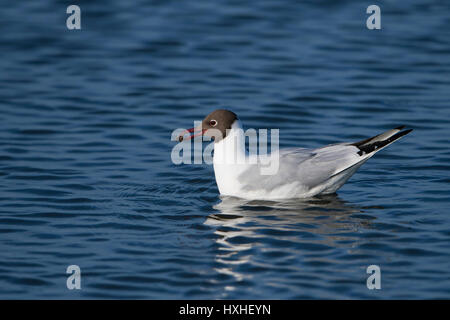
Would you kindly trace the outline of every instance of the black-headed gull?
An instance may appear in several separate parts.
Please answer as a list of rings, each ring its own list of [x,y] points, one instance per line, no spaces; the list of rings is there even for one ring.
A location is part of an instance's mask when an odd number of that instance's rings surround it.
[[[370,138],[356,142],[339,143],[315,149],[295,148],[276,150],[276,157],[272,157],[274,153],[261,157],[259,161],[245,149],[245,138],[241,124],[236,114],[228,110],[220,109],[212,112],[195,128],[189,129],[179,136],[180,141],[204,135],[214,139],[214,151],[213,162],[216,181],[220,194],[224,195],[250,199],[274,200],[279,199],[312,197],[316,195],[335,193],[357,170],[364,163],[377,152],[412,131],[412,129],[401,131],[405,126],[401,126]],[[262,173],[264,160],[270,159],[277,162],[277,166],[274,172],[267,174]],[[191,134],[184,139],[186,132]]]

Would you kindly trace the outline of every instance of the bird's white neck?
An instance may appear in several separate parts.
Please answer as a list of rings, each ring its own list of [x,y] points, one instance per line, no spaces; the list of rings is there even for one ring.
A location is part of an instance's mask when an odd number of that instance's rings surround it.
[[[243,129],[239,120],[235,120],[224,138],[218,142],[214,143],[214,156],[213,161],[214,165],[227,165],[244,164],[246,155],[245,142],[245,137]]]
[[[214,171],[217,185],[221,194],[226,195],[233,195],[240,187],[238,181],[238,177],[246,167],[246,159],[245,138],[243,130],[239,120],[235,120],[227,134],[221,141],[214,143],[214,158],[213,156]]]

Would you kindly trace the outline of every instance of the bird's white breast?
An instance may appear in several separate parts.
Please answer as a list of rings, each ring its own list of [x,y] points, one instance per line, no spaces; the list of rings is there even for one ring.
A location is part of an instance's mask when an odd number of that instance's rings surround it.
[[[225,138],[219,141],[214,144],[214,156],[213,160],[214,170],[217,185],[221,194],[238,196],[241,189],[241,185],[238,180],[238,177],[248,166],[245,147],[245,138],[242,127],[238,119],[232,124],[231,128]]]

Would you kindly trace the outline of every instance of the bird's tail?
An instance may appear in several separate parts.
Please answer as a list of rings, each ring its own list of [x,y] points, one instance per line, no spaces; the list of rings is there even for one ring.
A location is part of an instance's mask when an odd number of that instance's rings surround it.
[[[400,126],[396,128],[385,132],[376,136],[360,141],[351,144],[355,146],[360,150],[358,153],[360,156],[367,155],[371,153],[376,152],[389,145],[412,131],[412,129],[401,131],[406,126]]]

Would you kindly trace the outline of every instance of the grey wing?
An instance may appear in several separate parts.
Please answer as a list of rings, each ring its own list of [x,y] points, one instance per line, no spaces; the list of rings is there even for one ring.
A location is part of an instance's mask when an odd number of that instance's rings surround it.
[[[277,172],[272,175],[262,175],[260,170],[261,163],[250,167],[239,176],[240,183],[245,185],[244,189],[251,190],[256,188],[267,190],[272,190],[287,184],[300,183],[305,189],[311,189],[327,181],[327,180],[366,159],[358,154],[359,149],[347,143],[337,144],[315,149],[294,148],[290,149],[281,149],[279,155],[279,167]]]

